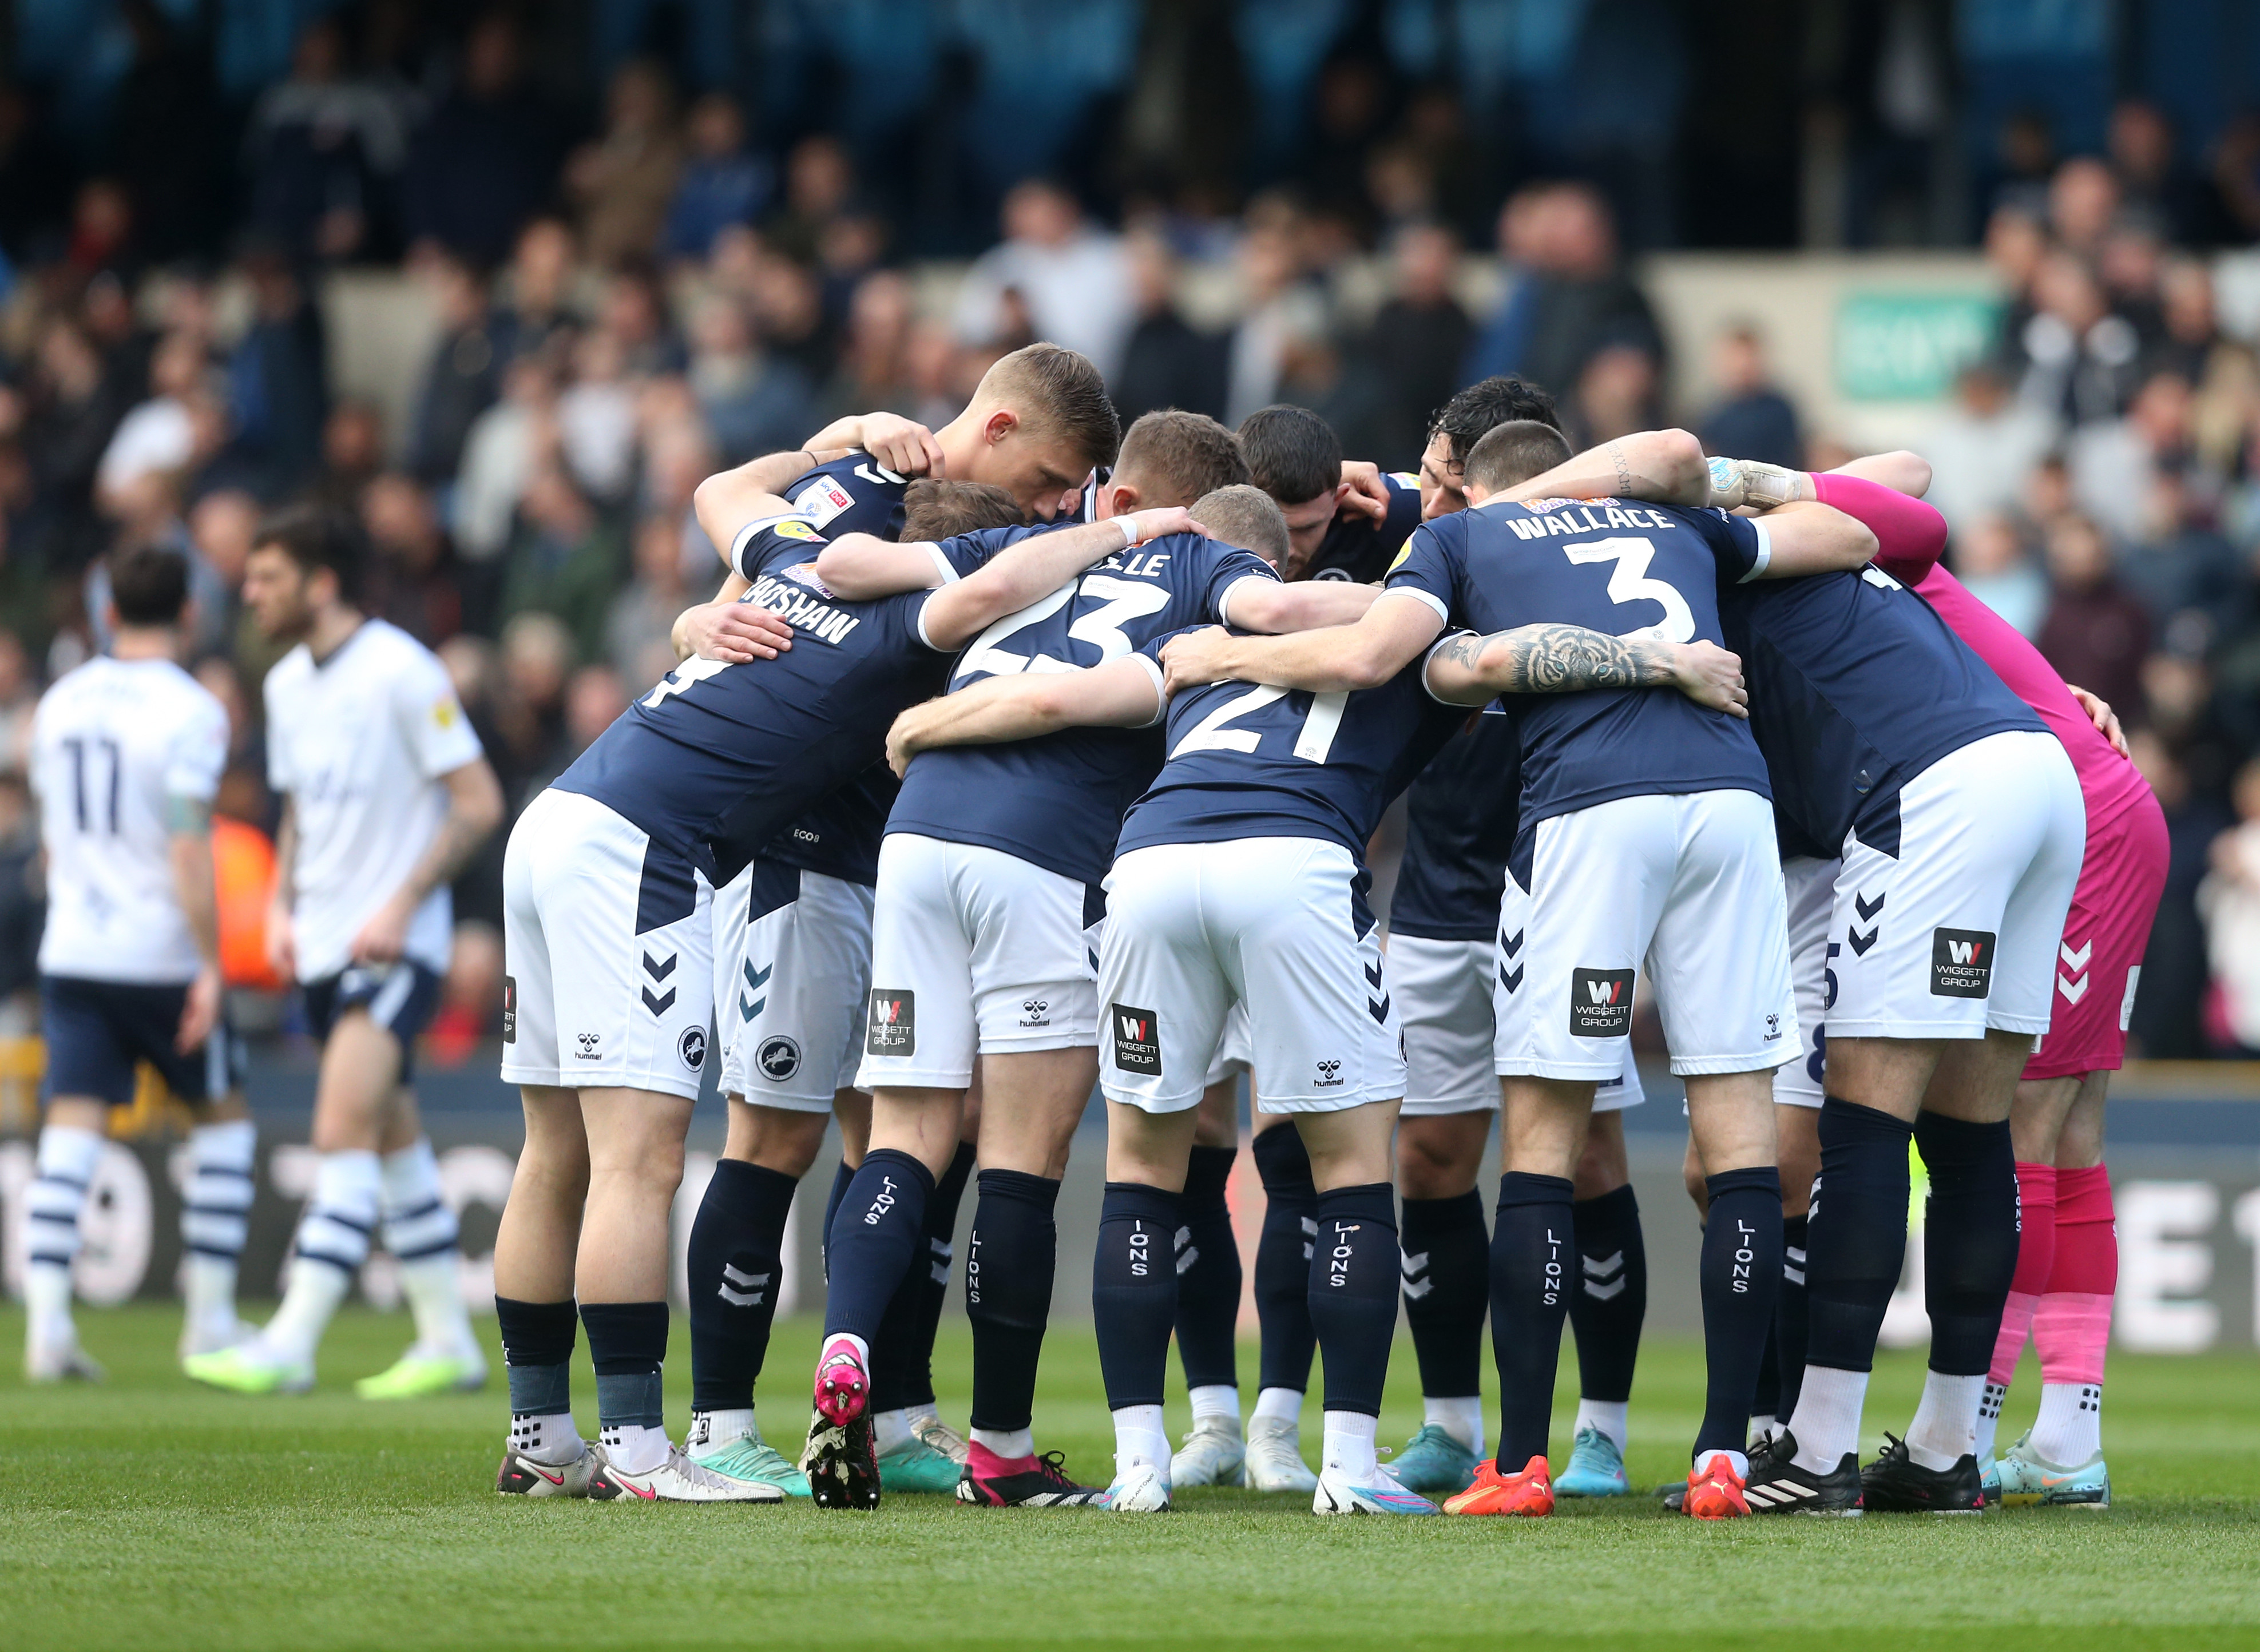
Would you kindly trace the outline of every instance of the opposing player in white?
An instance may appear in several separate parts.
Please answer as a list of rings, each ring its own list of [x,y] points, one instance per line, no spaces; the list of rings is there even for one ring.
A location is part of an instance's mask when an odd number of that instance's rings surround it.
[[[263,523],[246,568],[244,597],[264,633],[297,644],[266,677],[269,783],[287,799],[267,943],[279,971],[300,983],[310,1023],[323,1042],[311,1135],[320,1160],[278,1312],[255,1339],[186,1362],[191,1377],[244,1393],[302,1391],[312,1384],[317,1343],[381,1229],[415,1317],[416,1341],[393,1367],[355,1385],[364,1398],[402,1398],[482,1386],[487,1368],[461,1298],[458,1234],[408,1082],[413,1041],[431,1013],[453,944],[449,883],[501,820],[501,790],[439,659],[403,631],[354,606],[362,546],[354,524],[331,514],[304,508]]]
[[[49,900],[39,958],[49,1100],[23,1212],[27,1377],[37,1383],[102,1375],[80,1346],[71,1312],[71,1264],[80,1247],[79,1220],[102,1150],[105,1109],[132,1101],[137,1061],[149,1061],[196,1115],[182,1222],[189,1307],[180,1342],[184,1356],[228,1346],[238,1339],[233,1293],[253,1190],[254,1128],[237,1083],[223,1012],[209,817],[227,753],[228,720],[222,704],[176,663],[187,588],[186,562],[174,552],[143,547],[116,557],[110,572],[112,652],[68,673],[43,697],[33,719],[31,779],[39,802]]]

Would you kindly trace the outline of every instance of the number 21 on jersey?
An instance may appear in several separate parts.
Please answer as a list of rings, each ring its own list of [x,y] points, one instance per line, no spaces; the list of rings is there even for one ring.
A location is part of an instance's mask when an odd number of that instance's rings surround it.
[[[1234,720],[1284,698],[1289,690],[1261,685],[1221,704],[1186,733],[1169,754],[1173,758],[1204,750],[1220,750],[1255,753],[1262,737],[1260,731],[1227,726]],[[1348,696],[1345,691],[1314,693],[1292,749],[1294,757],[1319,764],[1326,763],[1341,724]]]

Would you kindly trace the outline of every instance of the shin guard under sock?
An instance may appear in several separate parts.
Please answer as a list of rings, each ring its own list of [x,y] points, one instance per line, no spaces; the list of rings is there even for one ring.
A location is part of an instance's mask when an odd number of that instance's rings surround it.
[[[1227,1183],[1238,1155],[1235,1148],[1194,1146],[1191,1155],[1177,1233],[1178,1300],[1176,1336],[1188,1389],[1237,1385],[1235,1327],[1244,1279],[1227,1196]]]
[[[1317,1341],[1308,1312],[1307,1277],[1316,1227],[1318,1198],[1307,1154],[1297,1128],[1291,1123],[1256,1134],[1252,1150],[1266,1196],[1266,1208],[1256,1256],[1255,1296],[1261,1334],[1260,1388],[1306,1391]]]
[[[1908,1147],[1913,1128],[1887,1113],[1828,1097],[1823,1104],[1819,1126],[1822,1168],[1807,1226],[1806,1294],[1808,1307],[1806,1365],[1854,1372],[1871,1371],[1877,1334],[1904,1263],[1909,1190]]]
[[[1105,1186],[1094,1265],[1092,1296],[1095,1327],[1110,1411],[1162,1405],[1170,1331],[1175,1319],[1177,1289],[1173,1240],[1179,1216],[1179,1195],[1148,1184],[1109,1182]]]
[[[1560,1340],[1577,1264],[1572,1209],[1572,1184],[1566,1178],[1510,1172],[1503,1176],[1491,1251],[1491,1307],[1494,1354],[1501,1381],[1501,1427],[1497,1458],[1502,1474],[1520,1473],[1532,1457],[1546,1455]]]
[[[2018,1258],[2018,1189],[2008,1122],[1975,1123],[1927,1112],[1919,1115],[1914,1136],[1929,1176],[1924,1240],[1926,1302],[1932,1331],[1927,1368],[1944,1376],[1983,1377],[1992,1361]]]
[[[913,1155],[883,1148],[869,1152],[843,1197],[832,1230],[825,1334],[850,1334],[875,1345],[890,1307],[924,1250],[926,1207],[933,1188],[933,1174]],[[878,1409],[876,1392],[884,1356],[875,1347],[872,1409]]]
[[[973,1386],[970,1427],[1003,1434],[1026,1429],[1031,1425],[1033,1398],[1054,1288],[1057,1244],[1055,1209],[1061,1184],[1057,1180],[1012,1170],[984,1169],[978,1172],[978,1191],[965,1271],[965,1298],[973,1336]]]
[[[1478,1192],[1473,1191],[1452,1198],[1402,1200],[1401,1264],[1405,1312],[1418,1359],[1424,1397],[1463,1398],[1481,1393],[1480,1348],[1482,1329],[1489,1301],[1489,1236]]]
[[[1647,1298],[1647,1267],[1637,1199],[1628,1184],[1597,1198],[1575,1203],[1572,1214],[1580,1268],[1568,1312],[1578,1356],[1581,1398],[1613,1403],[1628,1402],[1634,1374]]]
[[[1324,1411],[1378,1416],[1394,1327],[1401,1262],[1393,1189],[1387,1182],[1330,1190],[1319,1195],[1318,1234],[1307,1275],[1310,1317],[1324,1355]]]
[[[1706,1339],[1707,1382],[1705,1418],[1696,1438],[1694,1462],[1701,1463],[1709,1451],[1741,1452],[1745,1445],[1760,1359],[1775,1318],[1782,1257],[1780,1184],[1777,1169],[1763,1166],[1727,1171],[1706,1178],[1708,1203],[1699,1269]]]
[[[783,1266],[781,1247],[797,1178],[751,1162],[725,1158],[718,1162],[700,1203],[689,1239],[686,1272],[692,1366],[692,1411],[699,1412],[753,1408],[753,1388],[765,1361]]]

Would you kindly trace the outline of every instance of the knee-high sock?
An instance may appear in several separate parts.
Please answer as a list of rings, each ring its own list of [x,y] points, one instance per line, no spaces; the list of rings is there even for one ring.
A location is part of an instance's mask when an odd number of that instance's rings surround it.
[[[1237,1387],[1235,1328],[1244,1279],[1227,1197],[1228,1179],[1238,1156],[1234,1148],[1193,1147],[1180,1207],[1181,1226],[1177,1231],[1178,1304],[1175,1334],[1188,1388]]]
[[[754,1387],[765,1361],[783,1269],[783,1240],[798,1180],[773,1169],[727,1158],[719,1161],[701,1201],[689,1239],[687,1272],[694,1417],[741,1412],[750,1427]],[[699,1444],[707,1448],[748,1432],[733,1415],[719,1429],[711,1423]]]
[[[1308,1312],[1307,1276],[1316,1228],[1318,1198],[1308,1157],[1297,1128],[1291,1123],[1257,1134],[1252,1150],[1267,1198],[1256,1259],[1255,1301],[1261,1337],[1260,1385],[1262,1389],[1306,1392],[1317,1341]]]
[[[236,1321],[235,1298],[240,1255],[247,1237],[247,1220],[254,1193],[255,1124],[247,1119],[195,1126],[190,1134],[190,1166],[181,1218],[189,1326],[218,1339],[232,1332]]]
[[[933,1409],[935,1398],[931,1370],[932,1354],[954,1262],[954,1236],[960,1205],[975,1162],[975,1149],[961,1142],[948,1165],[934,1183],[925,1208],[923,1241],[919,1258],[905,1273],[895,1298],[889,1304],[873,1343],[871,1409],[876,1412]]]
[[[1307,1275],[1310,1314],[1324,1356],[1324,1466],[1363,1483],[1376,1473],[1376,1432],[1396,1318],[1401,1262],[1393,1188],[1385,1182],[1331,1190],[1319,1194],[1319,1231]]]
[[[668,1341],[669,1305],[665,1301],[581,1305],[581,1315],[587,1331],[598,1398],[601,1440],[608,1455],[626,1473],[647,1473],[666,1460],[669,1444],[664,1429],[662,1370]]]
[[[868,1153],[842,1198],[831,1231],[825,1336],[844,1334],[858,1336],[869,1346],[876,1341],[890,1305],[924,1249],[926,1208],[933,1189],[933,1174],[912,1154],[883,1148]],[[874,1348],[872,1378],[876,1389],[881,1356]]]
[[[2001,1408],[2030,1331],[2034,1315],[2046,1286],[2054,1261],[2057,1174],[2054,1165],[2018,1161],[2014,1166],[2020,1199],[2017,1260],[1988,1370],[1978,1423],[1978,1450],[1981,1458],[1992,1452]]]
[[[1920,1466],[1943,1470],[1975,1450],[1985,1378],[2000,1330],[2003,1308],[2018,1262],[2017,1186],[2008,1122],[1975,1123],[1926,1112],[1919,1116],[1915,1137],[1930,1176],[1925,1228],[1926,1297],[1932,1332],[1925,1392],[1906,1437],[1910,1455]]]
[[[1706,1338],[1707,1378],[1706,1412],[1695,1442],[1694,1461],[1700,1464],[1710,1452],[1723,1450],[1740,1455],[1746,1442],[1758,1363],[1775,1318],[1782,1258],[1780,1184],[1777,1169],[1766,1166],[1731,1170],[1706,1177],[1708,1207],[1699,1269]]]
[[[318,1168],[314,1194],[300,1223],[282,1304],[260,1335],[267,1348],[286,1360],[308,1360],[368,1255],[379,1218],[383,1175],[377,1155],[368,1150],[324,1154]]]
[[[977,1197],[965,1272],[967,1312],[972,1328],[974,1360],[970,1427],[982,1434],[1016,1434],[1031,1426],[1033,1400],[1055,1282],[1057,1240],[1055,1211],[1060,1181],[1017,1171],[986,1169],[979,1172]]]
[[[1809,1216],[1784,1217],[1782,1277],[1776,1316],[1774,1353],[1778,1376],[1778,1390],[1773,1415],[1785,1422],[1794,1411],[1801,1386],[1806,1355],[1808,1311],[1806,1277]]]
[[[2099,1409],[2118,1263],[2113,1200],[2106,1169],[2059,1169],[2056,1257],[2047,1288],[2035,1315],[2034,1339],[2042,1370],[2042,1406],[2032,1434],[2033,1448],[2047,1461],[2063,1466],[2079,1466],[2099,1451]]]
[[[1173,1236],[1179,1221],[1179,1195],[1148,1184],[1109,1182],[1105,1186],[1093,1276],[1094,1321],[1110,1411],[1162,1405],[1169,1335],[1176,1314],[1177,1282],[1173,1256]]]
[[[1637,1199],[1629,1184],[1593,1199],[1575,1202],[1572,1212],[1580,1271],[1569,1304],[1570,1320],[1577,1351],[1582,1398],[1615,1404],[1627,1402],[1634,1374],[1647,1298],[1647,1267]]]
[[[1504,1474],[1520,1473],[1531,1458],[1546,1455],[1560,1340],[1577,1267],[1571,1182],[1565,1178],[1510,1172],[1503,1176],[1491,1251],[1491,1306],[1494,1354],[1501,1381],[1501,1428],[1497,1461]]]
[[[399,1264],[401,1283],[414,1317],[418,1347],[433,1353],[471,1354],[476,1348],[461,1295],[458,1222],[442,1193],[435,1154],[427,1137],[419,1137],[409,1146],[381,1159],[383,1240]]]
[[[1480,1338],[1489,1300],[1489,1236],[1478,1192],[1472,1191],[1455,1198],[1402,1200],[1401,1268],[1405,1314],[1415,1348],[1425,1399],[1464,1398],[1480,1396]]]
[[[19,1231],[25,1263],[25,1285],[31,1339],[35,1342],[66,1342],[75,1334],[71,1313],[71,1267],[82,1242],[79,1221],[102,1150],[102,1137],[94,1131],[50,1126],[42,1127],[37,1147],[34,1177],[26,1191]]]
[[[843,1158],[835,1169],[835,1175],[828,1192],[821,1231],[820,1251],[827,1276],[830,1265],[830,1243],[832,1230],[838,1211],[855,1173],[855,1167],[850,1166]]]
[[[578,1455],[579,1439],[571,1412],[570,1363],[578,1323],[575,1302],[534,1303],[497,1296],[497,1326],[504,1348],[510,1396],[511,1448],[546,1456],[570,1458]]]
[[[1863,1401],[1878,1331],[1903,1265],[1909,1191],[1907,1149],[1913,1128],[1886,1113],[1828,1097],[1819,1122],[1822,1169],[1807,1226],[1806,1298],[1808,1312],[1806,1368],[1790,1426],[1798,1443],[1798,1463],[1815,1471],[1834,1470],[1842,1456],[1856,1449]]]

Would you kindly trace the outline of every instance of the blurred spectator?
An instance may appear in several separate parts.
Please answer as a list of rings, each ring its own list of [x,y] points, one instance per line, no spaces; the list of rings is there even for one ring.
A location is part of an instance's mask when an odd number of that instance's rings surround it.
[[[2208,854],[2210,870],[2197,890],[2197,904],[2206,931],[2206,951],[2217,991],[2217,1037],[2246,1056],[2260,1051],[2260,758],[2247,762],[2238,772],[2230,795],[2237,822],[2214,840]]]
[[[368,537],[371,557],[363,597],[364,609],[399,626],[429,647],[435,647],[462,627],[462,597],[453,574],[449,549],[429,494],[409,476],[391,472],[372,480],[361,499],[361,515]]]
[[[574,655],[584,661],[602,656],[605,622],[613,595],[626,572],[626,558],[619,533],[561,467],[539,468],[531,478],[519,510],[519,524],[511,543],[504,587],[502,613],[511,621],[535,613],[553,617],[565,626]]]
[[[454,493],[451,527],[459,551],[474,563],[489,563],[502,556],[508,541],[515,512],[538,457],[555,439],[555,380],[547,362],[536,355],[514,360],[505,373],[504,397],[478,418],[469,433]]]
[[[359,397],[347,397],[336,403],[323,427],[321,468],[307,493],[312,499],[351,515],[360,510],[364,490],[383,468],[384,446],[382,416],[375,404]]]
[[[262,92],[252,112],[246,138],[246,165],[249,178],[249,219],[254,225],[298,256],[335,261],[349,258],[367,247],[379,192],[389,192],[405,163],[407,139],[395,104],[373,88],[347,77],[345,31],[333,15],[317,18],[303,27],[295,46],[290,77]]]
[[[1510,374],[1556,391],[1577,383],[1589,359],[1609,346],[1626,344],[1662,361],[1663,337],[1645,296],[1620,268],[1614,228],[1606,204],[1590,186],[1571,183],[1541,186],[1512,197],[1499,216],[1499,247],[1513,276],[1505,301],[1484,327],[1462,372],[1464,383],[1498,374]]]
[[[275,249],[261,247],[241,261],[254,304],[254,318],[228,361],[228,389],[232,432],[228,456],[263,497],[278,499],[302,486],[318,464],[326,399],[324,334],[318,310],[286,260]]]
[[[848,310],[838,368],[824,389],[813,414],[818,424],[847,414],[884,409],[914,418],[918,401],[911,352],[916,315],[911,283],[898,273],[882,271],[867,277],[856,288]],[[1118,411],[1124,405],[1117,394]]]
[[[25,774],[28,770],[32,717],[39,700],[39,683],[30,656],[20,640],[11,632],[0,631],[0,774]]]
[[[509,268],[507,301],[492,311],[491,323],[498,337],[498,347],[505,361],[541,352],[578,324],[571,302],[576,254],[573,232],[561,218],[541,215],[529,221],[519,234]]]
[[[109,494],[128,485],[147,470],[189,471],[216,450],[220,432],[205,382],[210,365],[201,339],[178,331],[163,338],[152,358],[149,374],[150,397],[132,409],[120,422],[102,455],[97,476],[97,494]]]
[[[2152,478],[2159,469],[2180,468],[2188,460],[2191,438],[2192,396],[2187,382],[2172,374],[2157,374],[2142,384],[2122,418],[2085,426],[2073,433],[2066,452],[2076,502],[2123,543],[2144,533]]]
[[[89,280],[104,272],[133,274],[138,254],[133,240],[134,220],[132,201],[120,182],[112,177],[94,177],[82,183],[75,197],[64,263],[72,275]]]
[[[124,182],[132,202],[145,251],[154,260],[168,261],[211,244],[220,217],[223,117],[218,110],[208,57],[154,0],[125,0],[118,13],[132,42],[132,58],[112,93],[104,163]],[[0,177],[0,199],[11,193],[11,181]],[[58,182],[68,174],[59,164],[52,174]]]
[[[2233,615],[2242,595],[2246,572],[2234,547],[2199,516],[2183,475],[2167,468],[2155,473],[2144,511],[2144,533],[2119,558],[2120,582],[2143,604],[2162,634],[2177,632],[2177,619],[2196,619],[2201,628],[2192,640],[2199,648],[2209,646]]]
[[[2260,114],[2244,113],[2231,119],[2214,148],[2213,181],[2232,236],[2248,240],[2260,240]]]
[[[1986,605],[2028,639],[2038,636],[2050,601],[2047,580],[2033,561],[2028,543],[2015,519],[2005,511],[1993,509],[1965,518],[1953,536],[1952,566],[1963,583]]]
[[[1607,346],[1590,357],[1574,387],[1568,414],[1579,446],[1597,445],[1634,432],[1656,427],[1661,421],[1659,368],[1654,356],[1645,349],[1629,343]]]
[[[472,425],[498,396],[506,356],[490,311],[486,285],[479,274],[458,258],[447,254],[426,264],[436,299],[440,331],[425,366],[411,418],[406,447],[407,468],[429,486],[447,483],[460,468]]]
[[[799,140],[787,155],[784,198],[781,207],[762,224],[762,240],[785,256],[804,263],[816,262],[828,228],[848,208],[855,190],[854,168],[844,147],[829,134],[817,134]]]
[[[2119,186],[2110,168],[2102,161],[2091,157],[2076,157],[2063,163],[2049,184],[2047,204],[2049,225],[2059,243],[2070,252],[2092,260],[2100,253],[2105,237],[2116,218],[2120,203]]]
[[[2206,190],[2195,174],[2179,162],[2177,154],[2175,132],[2166,116],[2155,104],[2129,99],[2118,104],[2112,112],[2107,136],[2108,161],[2125,209],[2169,242],[2185,246],[2207,244],[2214,237],[2213,211]]]
[[[624,497],[633,479],[636,429],[635,392],[626,375],[626,349],[619,333],[600,326],[583,336],[573,350],[574,381],[557,398],[556,418],[560,451],[576,482],[593,496],[611,503]]]
[[[2053,131],[2045,112],[2027,108],[2012,111],[2002,121],[1995,140],[1995,155],[1999,175],[1988,211],[1996,212],[2005,209],[2024,217],[2037,218],[2046,211],[2049,181],[2056,169],[2056,148]]]
[[[440,999],[425,1035],[425,1055],[433,1065],[443,1068],[460,1066],[472,1058],[484,1041],[497,1034],[504,988],[504,962],[501,934],[491,922],[473,919],[455,924],[448,968],[441,984]]]
[[[561,725],[538,778],[544,786],[561,774],[626,710],[626,697],[620,678],[608,664],[583,665],[570,675],[563,691]]]
[[[744,118],[735,100],[722,92],[709,92],[694,103],[685,126],[690,156],[683,165],[665,227],[663,250],[671,259],[704,260],[718,234],[730,225],[754,223],[765,212],[774,181],[767,161],[747,151]]]
[[[1222,351],[1227,369],[1225,420],[1234,427],[1253,412],[1280,399],[1288,353],[1297,340],[1316,338],[1324,331],[1324,316],[1314,295],[1297,284],[1300,270],[1292,219],[1283,213],[1253,218],[1238,247],[1236,264],[1242,288],[1243,307]]]
[[[60,314],[47,321],[39,333],[37,350],[23,387],[22,449],[32,493],[32,520],[17,551],[49,569],[66,569],[84,564],[99,547],[100,533],[93,514],[92,488],[99,462],[122,412],[109,390],[101,358],[83,327]]]
[[[687,357],[654,266],[640,260],[615,270],[604,283],[595,325],[616,340],[621,351],[622,370],[633,378],[681,371]]]
[[[285,650],[261,633],[247,614],[240,612],[237,597],[241,586],[244,569],[262,512],[254,497],[240,489],[224,489],[205,494],[190,511],[187,526],[200,557],[211,567],[227,595],[221,650],[229,655],[240,673],[255,686]],[[258,816],[245,816],[255,823],[263,823]]]
[[[549,197],[561,148],[557,125],[545,103],[523,80],[522,47],[516,24],[507,11],[497,10],[475,21],[463,45],[459,77],[412,145],[404,186],[404,218],[409,238],[446,247],[476,263],[492,265],[504,258],[520,226]]]
[[[1112,381],[1119,369],[1123,348],[1135,321],[1128,255],[1119,238],[1088,225],[1075,198],[1064,187],[1046,179],[1031,179],[1016,185],[1005,197],[1002,215],[1005,240],[975,261],[967,272],[956,302],[956,329],[961,340],[976,345],[1005,337],[1005,300],[1007,291],[1019,294],[1038,337],[1084,354]]]
[[[23,1038],[39,1030],[37,957],[44,920],[37,812],[20,767],[0,775],[0,1036]]]
[[[686,590],[683,528],[672,516],[655,515],[646,518],[637,530],[633,547],[634,579],[613,598],[605,623],[605,656],[627,690],[640,694],[673,669],[676,662],[671,634],[674,622],[690,599]]]
[[[191,661],[225,647],[232,619],[233,595],[230,586],[197,546],[181,516],[180,479],[176,472],[150,470],[141,474],[111,498],[118,522],[115,547],[119,549],[156,545],[179,552],[188,563],[190,608],[186,648]],[[108,560],[98,561],[89,569],[84,590],[85,625],[97,651],[107,651],[111,637]]]
[[[813,426],[812,386],[796,365],[768,360],[756,347],[744,311],[733,298],[716,295],[700,304],[694,325],[694,347],[688,380],[724,465],[738,464],[758,454],[794,447]]]
[[[1177,269],[1167,243],[1157,234],[1139,232],[1126,238],[1137,320],[1126,343],[1121,366],[1109,387],[1125,427],[1147,411],[1174,407],[1220,418],[1225,410],[1222,357],[1218,340],[1193,327],[1178,308],[1175,294]]]
[[[2146,949],[2130,1028],[2143,1056],[2154,1059],[2191,1059],[2209,1054],[2203,1027],[2208,997],[2206,929],[2198,909],[2198,892],[2207,874],[2211,847],[2233,821],[2228,811],[2192,784],[2185,766],[2168,741],[2153,731],[2138,730],[2129,736],[2130,754],[2156,795],[2166,819],[2170,849],[2165,886]]]
[[[2046,556],[2053,597],[2035,644],[2061,676],[2101,697],[2130,719],[2139,717],[2142,702],[2141,667],[2150,643],[2151,620],[2142,604],[2117,583],[2105,535],[2090,518],[2074,512],[2059,518],[2048,531]]]
[[[553,612],[531,611],[517,614],[503,628],[493,674],[492,706],[499,750],[498,768],[519,779],[519,807],[535,792],[564,765],[552,763],[562,733],[564,690],[575,661],[572,634]]]
[[[1370,439],[1374,445],[1370,456],[1391,468],[1410,468],[1426,442],[1430,418],[1459,386],[1458,371],[1471,337],[1472,324],[1451,291],[1459,249],[1452,232],[1431,225],[1402,231],[1393,254],[1395,293],[1377,311],[1364,345],[1386,391]]]
[[[2059,426],[2049,411],[2013,398],[1999,368],[1984,361],[1971,363],[1956,377],[1954,404],[1934,422],[1921,448],[1934,468],[1927,500],[1942,512],[1956,534],[1966,531],[1981,515],[2013,509],[2023,479],[2055,443]]]
[[[1722,331],[1713,349],[1713,373],[1720,397],[1704,418],[1700,433],[1706,452],[1796,468],[1803,464],[1803,447],[1794,406],[1773,383],[1761,333],[1749,322],[1735,322]]]
[[[2075,424],[2109,419],[2119,415],[2135,388],[2139,369],[2140,338],[2131,323],[2108,310],[2101,286],[2089,265],[2067,250],[2044,256],[2035,272],[2033,289],[2035,311],[2015,341],[2021,399],[2039,410]]]
[[[672,90],[662,70],[647,61],[625,64],[613,76],[608,94],[606,127],[601,138],[576,150],[566,164],[563,183],[580,212],[583,247],[591,261],[606,268],[654,254],[674,198],[683,156],[675,126]]]

